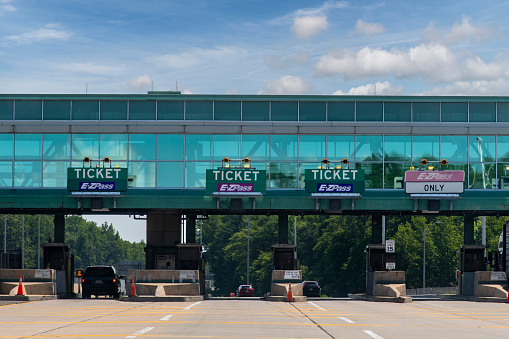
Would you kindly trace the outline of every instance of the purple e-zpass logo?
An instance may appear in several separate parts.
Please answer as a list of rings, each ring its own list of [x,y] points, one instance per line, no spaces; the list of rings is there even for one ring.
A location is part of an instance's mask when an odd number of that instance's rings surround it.
[[[115,190],[115,182],[80,182],[79,185],[79,189],[82,190],[107,191],[110,191]]]
[[[345,193],[352,192],[353,186],[352,184],[340,184],[322,183],[318,183],[317,186],[317,192],[321,192],[321,193],[325,192],[330,193],[336,193],[340,192],[341,193]]]
[[[218,183],[218,192],[254,192],[254,184],[234,183]]]

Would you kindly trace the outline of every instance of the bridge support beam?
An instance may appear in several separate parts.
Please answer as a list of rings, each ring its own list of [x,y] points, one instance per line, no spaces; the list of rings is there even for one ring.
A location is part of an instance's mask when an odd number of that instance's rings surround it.
[[[147,245],[145,249],[146,255],[146,269],[175,269],[177,261],[177,246],[181,241],[181,214],[175,213],[171,211],[160,210],[156,211],[150,211],[147,215],[147,222],[146,233]]]
[[[55,213],[54,220],[54,242],[57,243],[65,243],[65,214],[62,212],[57,212],[59,213]]]

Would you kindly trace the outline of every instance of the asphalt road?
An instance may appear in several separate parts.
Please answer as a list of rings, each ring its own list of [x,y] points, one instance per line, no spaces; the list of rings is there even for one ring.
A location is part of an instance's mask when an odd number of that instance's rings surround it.
[[[404,304],[358,301],[354,300],[315,300],[301,303],[269,302],[258,300],[210,300],[199,302],[121,302],[110,299],[75,299],[71,300],[54,300],[5,305],[0,306],[0,338],[366,338],[434,338],[509,338],[509,304],[493,303],[479,303],[463,301],[416,301]]]

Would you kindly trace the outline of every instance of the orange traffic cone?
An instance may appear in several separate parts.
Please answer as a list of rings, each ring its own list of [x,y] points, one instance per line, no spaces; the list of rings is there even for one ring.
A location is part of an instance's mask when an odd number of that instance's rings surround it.
[[[289,288],[287,297],[287,301],[289,302],[293,302],[293,296],[292,292],[291,283],[289,283]]]
[[[134,279],[134,276],[132,276],[131,291],[131,296],[137,296],[136,291]]]
[[[16,295],[24,295],[23,290],[22,281],[22,277],[20,274],[19,283],[18,290]]]
[[[509,303],[509,291],[508,294],[507,301],[505,302]]]

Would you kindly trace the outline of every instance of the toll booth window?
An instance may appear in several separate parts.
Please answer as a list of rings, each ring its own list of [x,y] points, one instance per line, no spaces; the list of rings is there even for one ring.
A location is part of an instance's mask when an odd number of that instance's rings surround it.
[[[129,120],[156,120],[156,102],[152,100],[129,100]]]
[[[270,188],[298,188],[298,168],[297,163],[293,162],[276,163],[272,162],[270,164]]]
[[[157,162],[157,187],[174,188],[180,188],[184,187],[184,162]]]
[[[128,145],[127,138],[127,134],[100,134],[100,151],[99,158],[109,157],[117,161],[120,160],[127,160],[127,151]]]
[[[69,161],[43,161],[43,186],[46,187],[56,188],[59,187],[67,187],[67,180],[66,176],[61,174],[66,172],[69,165]]]
[[[326,102],[314,102],[300,101],[299,104],[299,121],[326,121]]]
[[[389,161],[406,161],[410,162],[411,158],[411,136],[384,136],[384,160]]]
[[[468,188],[473,189],[497,189],[496,174],[496,165],[493,163],[470,163],[469,168],[469,183]],[[509,188],[504,181],[504,187],[505,189]]]
[[[364,170],[366,175],[365,186],[366,189],[383,189],[383,163],[356,163],[356,169],[360,169]]]
[[[15,120],[42,120],[42,100],[15,100]]]
[[[382,142],[382,135],[367,135],[363,136],[359,135],[356,138],[356,148],[355,161],[380,161],[383,159]]]
[[[356,121],[383,121],[383,102],[356,102]]]
[[[355,102],[328,102],[327,107],[327,115],[328,121],[355,121]]]
[[[42,175],[41,167],[42,165],[40,161],[16,161],[14,164],[14,187],[41,187]]]
[[[0,161],[0,187],[12,187],[13,182],[12,167],[12,162],[10,161]]]
[[[439,154],[440,146],[440,140],[439,136],[412,136],[412,150],[413,162],[419,163],[421,159],[426,159],[429,161],[436,161],[440,160]]]
[[[130,179],[132,179],[130,187],[155,187],[155,183],[156,179],[155,175],[155,162],[141,161],[143,162],[129,162],[128,169],[128,174]]]
[[[268,161],[269,157],[269,135],[242,135],[242,147],[243,157],[249,157],[253,161]]]
[[[267,101],[242,101],[242,121],[269,121],[270,103]]]
[[[496,136],[469,136],[469,158],[470,162],[494,162],[496,153]]]
[[[99,100],[72,100],[72,120],[99,120]]]
[[[72,134],[72,159],[81,162],[87,156],[93,159],[97,159],[99,156],[99,134]]]
[[[327,138],[327,158],[332,159],[344,159],[344,158],[352,160],[354,159],[355,145],[354,135],[328,135]]]
[[[407,102],[384,102],[384,121],[405,121],[407,122],[411,121],[411,103]]]
[[[184,160],[184,134],[158,134],[157,137],[157,160]]]
[[[287,101],[289,102],[279,101],[271,101],[271,121],[297,121],[298,113],[298,101],[293,102]]]
[[[187,162],[185,165],[185,172],[186,188],[204,188],[205,186],[206,170],[212,168],[212,162]]]
[[[71,104],[71,100],[44,100],[43,103],[43,120],[70,120]]]
[[[60,160],[69,160],[70,156],[71,148],[71,144],[70,140],[71,138],[69,134],[43,134],[43,159]]]
[[[184,101],[172,101],[159,100],[157,103],[157,120],[184,120]]]
[[[231,159],[240,159],[240,146],[241,144],[240,139],[240,135],[227,135],[216,134],[214,137],[213,147],[214,149],[214,161],[221,161],[224,157],[228,157]]]
[[[467,152],[468,148],[467,141],[467,136],[442,136],[440,144],[441,148],[440,152],[442,158],[446,159],[450,162],[458,161],[465,162],[467,161]]]
[[[324,135],[300,135],[299,138],[299,161],[321,161],[325,156],[325,152],[326,144]]]
[[[129,134],[129,160],[156,160],[156,138],[155,134]],[[173,148],[173,146],[168,148]]]
[[[458,103],[447,102],[447,103],[443,102],[441,105],[441,122],[468,122],[468,105],[466,102]]]
[[[418,122],[440,122],[440,102],[415,102],[412,104],[413,114],[413,121]]]
[[[0,100],[0,120],[13,120],[14,106],[14,101],[12,100]]]
[[[212,101],[186,101],[185,106],[185,120],[212,120],[213,116],[213,106]]]
[[[204,160],[212,160],[212,135],[200,134],[202,135],[186,135],[185,140],[186,150],[186,160],[188,161],[197,160],[195,161]]]
[[[503,103],[497,103],[497,121],[500,122],[509,122],[509,103],[505,102]]]
[[[100,120],[127,120],[127,100],[101,100],[100,105]]]
[[[14,150],[15,159],[19,160],[21,159],[40,160],[41,158],[42,134],[15,134],[15,145]]]
[[[469,105],[469,122],[496,122],[496,103],[484,103],[471,102]]]
[[[382,188],[389,189],[404,189],[404,184],[403,184],[405,173],[409,168],[411,166],[410,162],[404,163],[396,163],[384,162],[384,187]]]
[[[3,160],[12,160],[13,158],[13,134],[0,134],[0,159]]]
[[[298,142],[297,135],[272,135],[270,140],[271,156],[271,160],[298,160]]]
[[[227,121],[241,121],[241,101],[214,101],[214,120],[222,121],[226,120]]]

